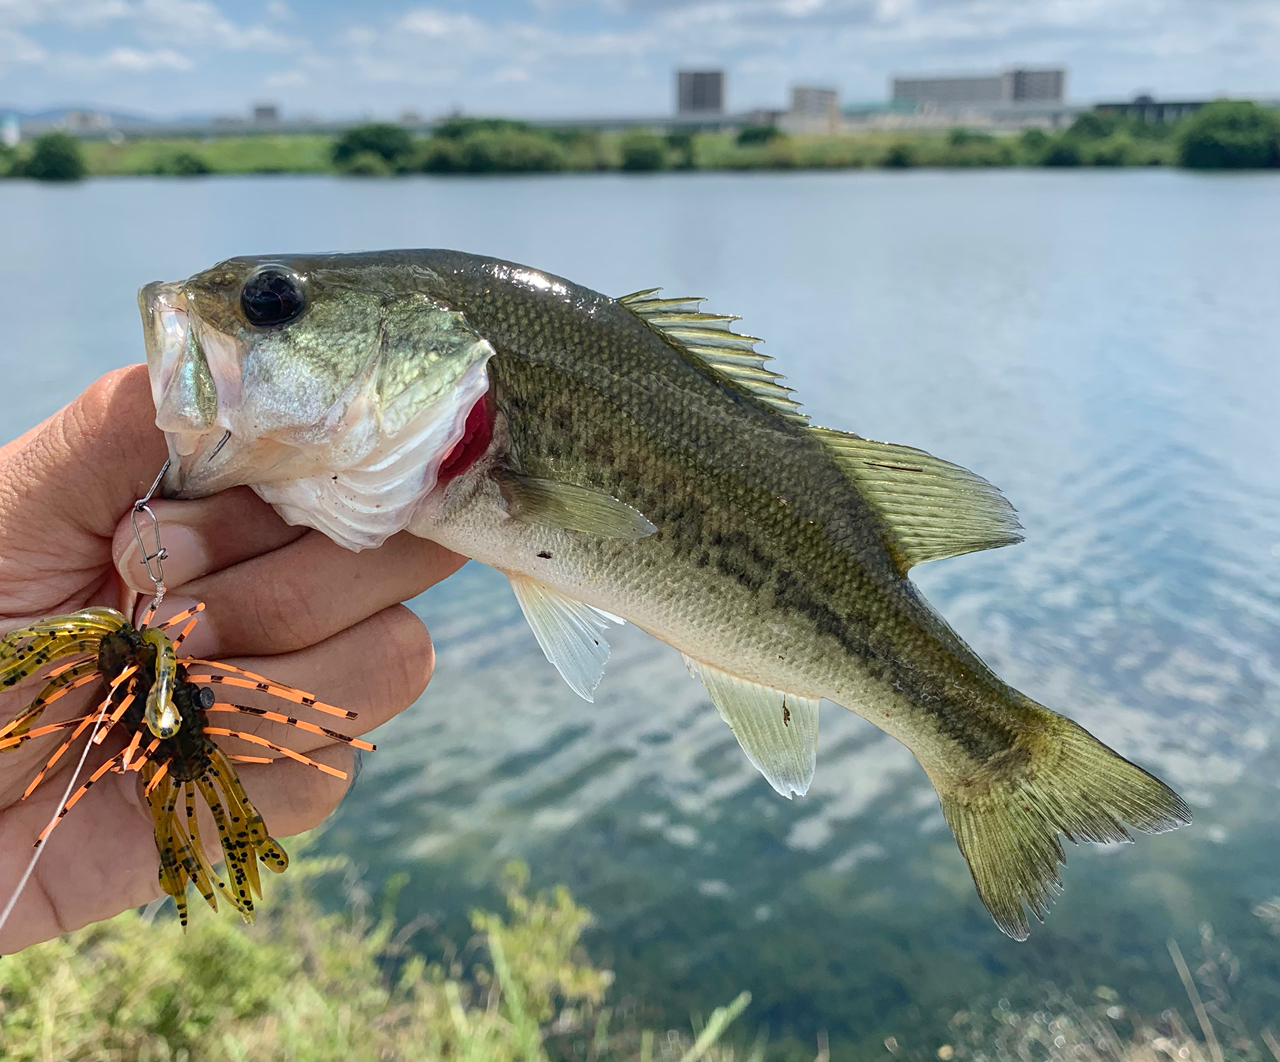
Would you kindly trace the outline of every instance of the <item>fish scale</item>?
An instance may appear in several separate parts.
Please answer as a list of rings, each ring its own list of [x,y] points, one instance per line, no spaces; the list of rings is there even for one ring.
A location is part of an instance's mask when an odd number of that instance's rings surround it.
[[[573,689],[589,700],[607,661],[609,624],[630,621],[681,651],[750,759],[781,795],[803,795],[815,769],[819,700],[830,700],[860,714],[907,745],[926,769],[982,899],[1003,931],[1021,939],[1060,890],[1061,840],[1125,841],[1131,828],[1155,833],[1190,821],[1186,806],[1172,791],[1068,721],[1003,683],[926,602],[907,575],[915,564],[1014,543],[1022,536],[1011,506],[981,477],[921,451],[812,426],[753,338],[732,331],[733,317],[703,311],[698,299],[662,299],[655,289],[616,299],[522,265],[450,251],[392,251],[363,254],[236,258],[181,283],[151,285],[140,295],[161,426],[172,419],[170,492],[195,497],[243,483],[255,488],[290,520],[319,528],[347,546],[368,549],[404,528],[506,572],[539,644]],[[200,407],[187,382],[211,376],[218,387],[216,423],[194,438],[182,411]],[[288,294],[278,320],[243,309],[249,284]],[[377,388],[390,377],[416,381],[384,419]],[[221,356],[178,372],[199,350],[174,323]],[[394,360],[382,340],[395,333]]]

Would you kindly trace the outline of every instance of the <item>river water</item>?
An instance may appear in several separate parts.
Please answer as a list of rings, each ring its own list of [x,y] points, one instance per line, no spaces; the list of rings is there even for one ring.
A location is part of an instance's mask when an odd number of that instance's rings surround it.
[[[64,189],[0,182],[0,436],[11,437],[53,411],[101,373],[142,356],[133,292],[143,281],[179,278],[232,254],[444,245],[529,263],[615,295],[659,285],[671,295],[706,295],[709,309],[743,315],[742,330],[763,337],[816,423],[924,448],[976,470],[1006,491],[1027,529],[1023,545],[926,566],[913,573],[933,603],[1003,677],[1179,787],[1196,811],[1193,827],[1128,846],[1072,850],[1063,899],[1026,944],[1005,940],[982,911],[923,773],[903,748],[848,712],[824,704],[818,774],[808,798],[785,802],[756,775],[674,651],[627,627],[593,705],[578,700],[543,659],[502,577],[476,565],[414,602],[438,643],[438,675],[421,702],[379,734],[380,746],[319,846],[355,856],[373,890],[403,870],[402,915],[426,914],[456,939],[473,904],[493,902],[501,865],[522,857],[540,884],[565,881],[597,917],[589,949],[618,972],[618,989],[676,1025],[750,988],[749,1018],[784,1053],[811,1054],[823,1029],[841,1057],[873,1057],[887,1035],[931,1057],[957,1010],[1034,1002],[1051,983],[1083,1000],[1109,988],[1126,1008],[1154,1013],[1183,999],[1165,941],[1194,954],[1203,922],[1241,959],[1236,1003],[1256,1026],[1280,1013],[1280,945],[1251,910],[1280,891],[1280,424],[1279,273],[1280,181],[1271,175],[1206,177],[1166,171],[1065,173],[1006,171],[386,180],[270,177],[100,180]]]

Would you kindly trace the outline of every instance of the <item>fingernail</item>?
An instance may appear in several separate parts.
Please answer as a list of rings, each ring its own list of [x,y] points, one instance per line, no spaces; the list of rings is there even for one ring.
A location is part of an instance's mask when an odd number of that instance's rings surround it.
[[[165,554],[161,564],[166,585],[172,589],[208,573],[209,555],[202,536],[192,528],[179,524],[161,524],[160,529],[161,541]],[[142,552],[136,539],[129,543],[117,564],[120,576],[130,588],[142,593],[154,592],[155,585],[146,568]],[[153,560],[152,565],[154,570],[157,563]]]

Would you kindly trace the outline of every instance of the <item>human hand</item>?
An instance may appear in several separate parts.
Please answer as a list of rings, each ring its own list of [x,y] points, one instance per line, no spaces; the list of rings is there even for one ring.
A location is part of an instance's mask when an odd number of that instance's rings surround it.
[[[427,541],[401,533],[376,550],[353,554],[312,530],[288,526],[261,500],[243,488],[198,501],[154,501],[167,554],[164,571],[169,590],[160,619],[202,600],[208,607],[181,654],[226,660],[359,713],[345,732],[362,735],[400,712],[422,694],[435,662],[430,639],[420,621],[400,603],[455,572],[465,559]],[[134,613],[138,593],[151,591],[129,520],[133,501],[147,491],[166,457],[143,366],[110,373],[51,419],[0,450],[0,633],[94,604]],[[152,821],[136,772],[108,773],[53,831],[32,877],[0,935],[0,953],[9,953],[162,896]],[[53,816],[79,755],[67,755],[27,800],[20,796],[61,739],[49,735],[0,755],[0,910],[8,903],[29,861],[35,840]],[[350,784],[290,759],[240,767],[241,780],[274,837],[285,837],[313,827],[334,811]],[[355,752],[345,744],[268,722],[238,727],[263,735],[351,775]],[[40,725],[86,714],[102,697],[94,684],[49,706]],[[0,695],[0,725],[26,706],[41,688],[36,679]],[[81,780],[122,746],[113,735],[90,753]],[[203,831],[212,860],[221,860],[214,830]]]

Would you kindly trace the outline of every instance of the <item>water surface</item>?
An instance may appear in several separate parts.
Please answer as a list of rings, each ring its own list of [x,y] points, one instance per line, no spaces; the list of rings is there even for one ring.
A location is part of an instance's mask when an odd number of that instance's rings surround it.
[[[375,886],[405,870],[404,914],[427,912],[456,937],[508,858],[527,858],[538,882],[566,881],[599,918],[590,948],[619,972],[619,994],[635,994],[676,1024],[750,988],[753,1020],[781,1047],[810,1050],[822,1028],[846,1057],[870,1057],[888,1035],[929,1053],[946,1039],[945,1019],[968,1004],[1037,998],[1047,980],[1084,996],[1107,985],[1129,1006],[1154,1012],[1181,998],[1164,941],[1193,948],[1199,923],[1209,921],[1244,961],[1237,997],[1256,1025],[1280,1012],[1280,951],[1250,909],[1280,891],[1277,777],[1280,706],[1280,358],[1276,343],[1280,181],[1269,175],[1208,178],[1173,172],[1001,173],[597,176],[494,180],[281,178],[95,181],[66,189],[0,182],[0,337],[8,370],[0,401],[0,437],[12,437],[59,407],[102,372],[142,356],[133,292],[143,281],[179,278],[232,254],[442,245],[524,261],[616,295],[661,284],[670,295],[707,295],[710,310],[743,314],[742,329],[764,338],[816,423],[924,448],[976,470],[1006,490],[1028,531],[1024,545],[919,568],[914,575],[936,606],[1003,677],[1181,788],[1197,812],[1192,828],[1130,846],[1072,851],[1065,896],[1027,944],[1006,941],[982,911],[923,773],[903,748],[848,712],[824,704],[818,775],[807,799],[783,801],[755,774],[675,652],[627,627],[593,705],[576,699],[541,656],[501,576],[474,565],[414,603],[438,644],[438,676],[420,703],[388,727],[323,844],[354,854]]]

